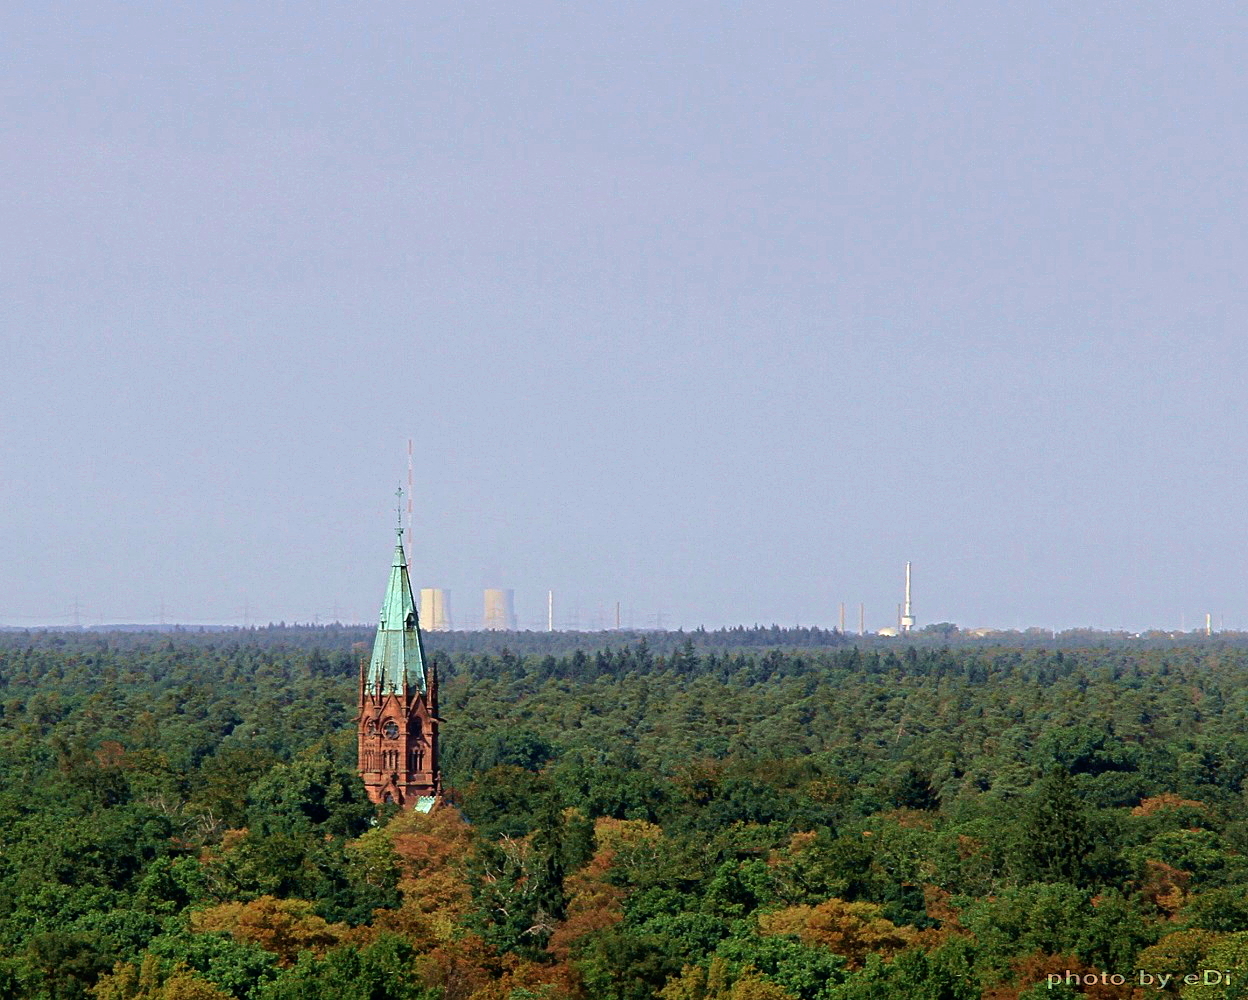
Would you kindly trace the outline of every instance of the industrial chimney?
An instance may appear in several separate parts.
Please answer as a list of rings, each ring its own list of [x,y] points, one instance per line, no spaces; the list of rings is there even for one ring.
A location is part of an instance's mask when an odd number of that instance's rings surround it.
[[[900,627],[902,632],[907,632],[912,631],[915,621],[912,611],[911,596],[911,563],[907,560],[905,572],[905,591],[904,610],[901,619]]]

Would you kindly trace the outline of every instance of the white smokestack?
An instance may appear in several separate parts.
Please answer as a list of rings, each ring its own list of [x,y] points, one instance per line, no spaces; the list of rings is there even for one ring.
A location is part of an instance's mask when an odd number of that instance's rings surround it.
[[[911,563],[907,560],[905,572],[905,594],[904,609],[901,621],[901,631],[907,632],[912,630],[915,622],[912,610],[911,597]]]

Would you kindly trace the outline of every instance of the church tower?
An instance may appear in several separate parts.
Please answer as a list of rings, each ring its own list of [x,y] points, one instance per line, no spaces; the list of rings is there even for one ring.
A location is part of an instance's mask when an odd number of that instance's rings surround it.
[[[361,665],[358,728],[358,767],[371,801],[378,804],[393,802],[406,809],[429,811],[442,790],[438,755],[437,672],[426,670],[422,639],[402,541],[403,528],[399,527],[393,562],[371,658]]]

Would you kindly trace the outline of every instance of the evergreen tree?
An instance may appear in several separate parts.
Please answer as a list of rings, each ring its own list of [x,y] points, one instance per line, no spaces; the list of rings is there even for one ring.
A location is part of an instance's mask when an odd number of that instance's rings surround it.
[[[1070,774],[1061,766],[1054,766],[1038,785],[1023,817],[1021,852],[1025,876],[1031,881],[1062,881],[1082,886],[1089,874],[1089,857],[1095,844],[1090,823],[1084,807],[1075,794]]]

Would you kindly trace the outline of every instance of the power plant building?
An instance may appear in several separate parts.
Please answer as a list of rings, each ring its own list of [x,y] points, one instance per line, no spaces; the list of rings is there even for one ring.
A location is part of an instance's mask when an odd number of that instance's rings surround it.
[[[420,593],[419,617],[424,631],[447,631],[453,629],[450,607],[450,591],[442,588],[421,588]]]
[[[484,590],[484,605],[483,628],[487,630],[511,631],[516,629],[516,619],[514,607],[514,590],[492,588]]]

